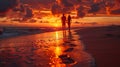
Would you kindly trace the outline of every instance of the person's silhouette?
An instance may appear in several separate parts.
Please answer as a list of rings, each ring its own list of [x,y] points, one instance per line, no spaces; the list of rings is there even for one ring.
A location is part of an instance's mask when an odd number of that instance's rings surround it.
[[[68,20],[67,25],[68,23],[68,28],[70,31],[71,25],[71,16],[69,14],[67,20]]]
[[[61,16],[62,24],[62,29],[65,29],[66,27],[66,16],[63,14],[62,18]]]

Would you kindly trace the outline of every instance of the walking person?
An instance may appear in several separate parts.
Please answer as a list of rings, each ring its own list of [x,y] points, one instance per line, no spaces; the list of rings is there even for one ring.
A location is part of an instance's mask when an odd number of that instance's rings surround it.
[[[62,29],[65,30],[66,26],[66,16],[63,14],[62,18],[61,16],[62,25]]]
[[[69,31],[71,28],[71,16],[69,14],[67,20],[68,22],[67,23]]]

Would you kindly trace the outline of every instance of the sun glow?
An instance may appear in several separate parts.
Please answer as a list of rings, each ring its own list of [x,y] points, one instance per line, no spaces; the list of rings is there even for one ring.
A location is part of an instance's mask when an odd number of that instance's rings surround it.
[[[50,16],[46,16],[41,19],[43,20],[50,23],[51,26],[56,27],[61,27],[61,22],[60,18],[55,16],[49,15]]]

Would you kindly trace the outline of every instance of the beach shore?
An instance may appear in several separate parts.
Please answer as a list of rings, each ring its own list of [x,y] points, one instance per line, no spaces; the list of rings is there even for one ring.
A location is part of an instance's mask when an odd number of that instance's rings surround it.
[[[8,27],[4,28],[0,28],[0,39],[8,38],[12,37],[21,36],[34,34],[38,34],[46,32],[50,32],[60,30],[60,28],[58,29],[53,27],[52,29],[52,27],[48,28],[42,27],[44,28],[40,27],[42,28],[39,28],[35,27],[37,28],[33,27],[35,28],[29,27],[22,27],[24,28],[20,27]]]
[[[85,46],[85,51],[92,55],[95,60],[96,64],[96,67],[120,67],[120,26],[118,26],[112,25],[112,26],[96,27],[92,27],[80,29],[76,30],[77,34],[81,37],[80,40],[82,41]]]

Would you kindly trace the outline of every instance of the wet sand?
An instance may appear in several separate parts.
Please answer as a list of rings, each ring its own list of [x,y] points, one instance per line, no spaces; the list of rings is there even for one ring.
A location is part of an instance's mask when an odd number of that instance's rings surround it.
[[[94,57],[96,63],[96,67],[120,67],[120,26],[116,26],[112,25],[114,26],[99,27],[97,27],[85,28],[76,30],[77,34],[79,34],[79,36],[81,36],[80,40],[82,41],[85,46],[85,50],[89,53]]]
[[[22,36],[13,37],[11,38],[1,39],[0,42],[0,67],[94,67],[94,61],[93,57],[86,52],[84,50],[84,46],[80,40],[79,41],[80,36],[78,36],[74,30],[68,31],[65,30],[63,31],[47,32],[39,34],[34,34]]]

